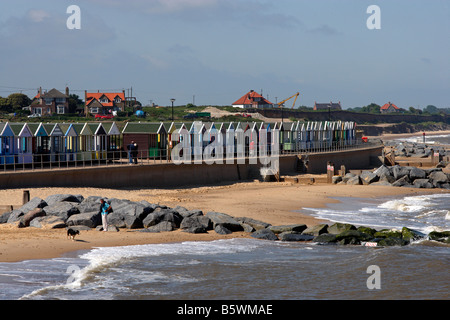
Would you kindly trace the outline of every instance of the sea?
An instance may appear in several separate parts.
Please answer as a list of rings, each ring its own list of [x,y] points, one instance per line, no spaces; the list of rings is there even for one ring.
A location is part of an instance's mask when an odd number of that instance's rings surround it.
[[[242,300],[246,301],[351,300],[450,300],[450,245],[424,239],[402,247],[380,247],[325,245],[237,238],[224,240],[96,248],[86,251],[73,252],[54,259],[31,260],[12,263],[0,263],[0,300],[164,300],[191,301],[216,300],[225,301]],[[321,219],[374,227],[378,229],[407,227],[426,234],[434,230],[450,230],[450,193],[400,196],[374,199],[360,198],[336,198],[340,203],[329,204],[326,208],[303,208],[299,211]],[[436,138],[445,142],[450,140],[448,136]]]

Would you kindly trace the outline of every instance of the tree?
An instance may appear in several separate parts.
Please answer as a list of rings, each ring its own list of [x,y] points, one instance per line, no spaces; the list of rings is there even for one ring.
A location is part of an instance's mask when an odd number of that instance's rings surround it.
[[[8,99],[10,105],[13,110],[20,110],[24,107],[28,107],[31,103],[31,99],[26,95],[21,93],[12,93],[14,94],[9,95],[7,99]]]
[[[82,107],[84,106],[84,102],[82,101],[78,95],[74,94],[70,94],[69,97],[68,101],[69,105],[69,113],[76,113],[76,111],[78,107]]]
[[[6,98],[0,97],[0,112],[8,113],[12,111],[12,107],[11,106],[8,98]]]
[[[428,105],[428,106],[424,108],[423,112],[426,113],[433,114],[437,114],[439,113],[439,109],[436,106],[432,105]]]

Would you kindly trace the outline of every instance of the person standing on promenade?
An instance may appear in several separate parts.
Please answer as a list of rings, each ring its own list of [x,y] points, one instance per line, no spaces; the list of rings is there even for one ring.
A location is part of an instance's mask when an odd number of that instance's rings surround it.
[[[112,208],[111,207],[104,199],[100,199],[101,204],[100,206],[100,210],[102,218],[103,231],[107,231],[108,229],[107,219],[107,215],[111,212]]]
[[[132,141],[131,142],[127,147],[129,160],[129,161],[130,166],[133,162],[134,153],[135,143],[136,142]]]
[[[137,161],[138,153],[138,146],[136,142],[135,141],[133,145],[133,149],[132,153],[133,151],[134,164],[137,164],[138,162],[137,163],[138,159]]]

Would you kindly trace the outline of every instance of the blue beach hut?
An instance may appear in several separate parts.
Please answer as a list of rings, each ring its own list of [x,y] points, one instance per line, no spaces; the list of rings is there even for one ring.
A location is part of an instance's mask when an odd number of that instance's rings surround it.
[[[15,161],[15,155],[16,151],[15,142],[15,138],[14,133],[10,127],[9,123],[0,123],[0,164],[13,164]]]

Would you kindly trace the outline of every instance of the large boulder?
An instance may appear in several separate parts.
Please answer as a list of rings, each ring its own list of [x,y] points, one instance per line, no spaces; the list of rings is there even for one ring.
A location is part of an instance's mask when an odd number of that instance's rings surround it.
[[[85,226],[90,228],[94,228],[98,225],[101,224],[101,214],[97,211],[91,211],[93,212],[89,212],[81,213],[70,216],[66,222],[67,226]]]
[[[212,220],[214,229],[215,229],[217,225],[221,225],[233,232],[238,231],[242,231],[244,230],[241,224],[235,219],[231,216],[223,213],[215,212],[209,212],[205,215]]]
[[[80,213],[93,212],[95,211],[100,212],[100,207],[101,203],[100,200],[103,197],[95,196],[90,196],[86,198],[77,206],[77,207]],[[104,198],[103,199],[107,200],[108,199]]]
[[[364,185],[368,185],[372,183],[376,182],[379,180],[379,176],[375,173],[370,171],[364,171],[360,174],[360,178],[362,182]]]
[[[30,201],[19,208],[18,209],[18,210],[23,212],[26,213],[33,210],[37,208],[43,208],[47,206],[47,204],[45,201],[38,197],[34,197],[34,198],[30,200]]]
[[[158,208],[153,211],[153,212],[149,214],[142,220],[143,224],[144,227],[147,228],[158,224],[163,221],[169,221],[172,225],[173,228],[179,228],[182,220],[183,220],[182,216],[177,212],[174,210],[169,208],[165,209]]]
[[[169,232],[174,230],[174,228],[172,222],[168,221],[161,221],[155,225],[148,227],[147,229],[152,232]]]
[[[296,232],[301,233],[308,228],[307,227],[305,224],[294,224],[292,225],[285,225],[275,226],[271,226],[268,228],[276,234],[280,234],[286,232]]]
[[[309,227],[302,232],[302,234],[317,236],[326,233],[328,233],[328,225],[326,224],[321,224],[317,225]]]
[[[48,196],[44,201],[46,202],[48,206],[51,206],[59,202],[70,202],[79,203],[83,201],[84,197],[81,195],[61,194],[55,194]]]
[[[64,220],[64,221],[68,219],[71,215],[80,213],[80,212],[76,203],[63,201],[61,202],[57,202],[51,201],[52,204],[46,207],[45,206],[45,211],[48,216],[57,216]]]
[[[256,231],[251,234],[251,237],[264,240],[269,240],[274,241],[278,240],[278,238],[274,232],[273,232],[269,229],[262,229]]]
[[[392,186],[399,187],[412,187],[411,182],[408,175],[404,175],[393,183],[392,182]]]
[[[194,233],[198,233],[202,230],[205,232],[212,229],[212,223],[208,216],[188,216],[182,220],[181,225],[180,223],[180,228],[188,232]]]
[[[65,228],[66,224],[64,220],[57,216],[46,216],[42,217],[38,217],[34,219],[30,222],[30,227],[40,228],[45,229],[56,229]]]
[[[21,217],[18,227],[20,228],[29,227],[32,220],[38,217],[42,217],[46,215],[45,211],[41,208],[37,208],[35,209],[30,211]]]
[[[8,214],[10,215],[7,215],[7,223],[12,224],[18,222],[23,217],[25,213],[22,211],[18,209],[15,209]]]
[[[401,233],[402,231],[402,239],[407,241],[410,242],[419,240],[424,238],[425,236],[424,234],[418,231],[405,227],[403,227]]]
[[[349,185],[361,185],[361,180],[359,175],[356,175],[348,179],[346,184]]]
[[[410,168],[396,165],[396,166],[393,167],[392,170],[394,178],[397,180],[405,176],[409,176],[410,170]]]
[[[354,229],[350,229],[342,232],[336,235],[336,241],[340,244],[351,244],[358,245],[362,243],[360,242],[372,240],[374,238],[370,235],[365,233]]]
[[[267,228],[271,226],[270,224],[265,222],[261,221],[246,217],[236,217],[234,219],[242,224],[251,226],[254,230],[258,230]]]
[[[333,224],[327,228],[327,232],[331,234],[339,234],[345,231],[352,230],[356,230],[356,228],[355,226],[351,224],[341,223],[335,223]]]
[[[277,235],[281,241],[289,241],[293,242],[306,241],[312,241],[314,238],[314,236],[310,235],[301,234],[301,233],[293,231],[286,231],[288,232],[283,232]]]
[[[313,241],[320,244],[326,244],[335,243],[337,242],[335,234],[324,233],[314,237]]]
[[[428,180],[430,179],[415,179],[413,183],[413,186],[416,188],[433,188],[433,184]]]
[[[440,184],[443,184],[449,182],[448,179],[447,175],[444,172],[440,171],[434,171],[429,174],[429,178],[432,183],[435,187],[440,187]]]
[[[422,169],[414,167],[414,168],[411,169],[409,175],[410,180],[415,181],[413,180],[420,179],[424,179],[427,177],[427,173]]]

